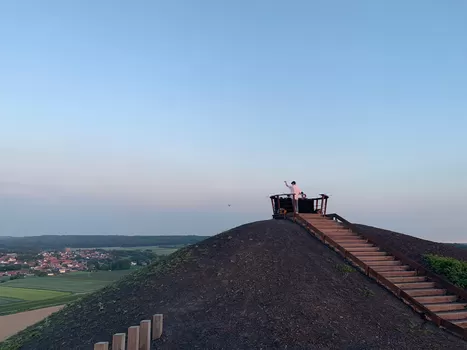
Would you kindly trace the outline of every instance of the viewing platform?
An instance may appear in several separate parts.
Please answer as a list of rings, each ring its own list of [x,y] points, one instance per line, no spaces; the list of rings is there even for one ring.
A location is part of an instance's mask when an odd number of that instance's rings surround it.
[[[328,200],[329,196],[325,194],[320,194],[320,197],[313,198],[309,198],[303,197],[298,198],[298,211],[296,210],[293,199],[296,194],[288,193],[282,194],[275,194],[270,196],[272,206],[273,214],[273,219],[285,219],[286,217],[295,216],[295,214],[316,214],[326,215],[327,205]]]

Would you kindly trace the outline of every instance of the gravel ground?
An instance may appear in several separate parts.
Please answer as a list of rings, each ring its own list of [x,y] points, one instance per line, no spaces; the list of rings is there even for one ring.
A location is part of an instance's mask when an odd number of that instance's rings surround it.
[[[113,333],[126,331],[128,326],[134,325],[156,313],[164,313],[164,333],[162,339],[154,342],[153,349],[369,349],[444,349],[448,350],[467,349],[467,343],[425,321],[397,298],[346,264],[344,260],[297,225],[290,222],[269,220],[244,225],[208,239],[196,245],[177,252],[166,261],[131,274],[120,281],[69,306],[50,317],[47,323],[42,323],[12,338],[12,342],[5,342],[0,349],[68,349],[92,349],[93,342],[110,340]]]

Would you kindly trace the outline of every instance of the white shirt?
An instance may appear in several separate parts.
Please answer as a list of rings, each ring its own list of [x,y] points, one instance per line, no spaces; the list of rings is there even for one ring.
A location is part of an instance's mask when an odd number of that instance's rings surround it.
[[[295,194],[295,199],[299,200],[299,196],[301,192],[297,185],[287,185],[287,186],[291,191],[292,194]]]

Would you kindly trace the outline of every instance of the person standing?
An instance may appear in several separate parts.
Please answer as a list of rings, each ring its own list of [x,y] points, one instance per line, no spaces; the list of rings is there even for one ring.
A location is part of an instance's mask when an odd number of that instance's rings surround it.
[[[298,214],[298,202],[299,196],[301,192],[295,181],[293,181],[292,180],[291,185],[288,185],[287,181],[284,181],[285,185],[290,189],[292,196],[293,194],[292,198],[296,214],[297,212]]]

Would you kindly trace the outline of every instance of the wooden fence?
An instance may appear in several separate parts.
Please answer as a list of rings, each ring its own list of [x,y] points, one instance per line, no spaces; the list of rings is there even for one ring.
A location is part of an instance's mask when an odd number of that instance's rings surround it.
[[[150,350],[152,341],[160,338],[163,330],[163,314],[154,314],[151,320],[145,320],[141,321],[139,326],[130,326],[127,333],[118,333],[113,335],[111,345],[111,350]],[[109,350],[109,342],[99,342],[94,344],[94,350]]]

